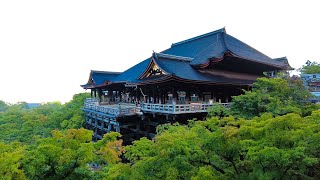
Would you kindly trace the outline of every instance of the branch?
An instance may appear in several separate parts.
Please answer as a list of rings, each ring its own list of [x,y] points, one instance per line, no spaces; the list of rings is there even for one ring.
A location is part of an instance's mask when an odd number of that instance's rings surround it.
[[[211,166],[216,170],[223,174],[225,174],[225,171],[217,166],[211,163],[209,159],[209,162],[201,161],[199,162],[205,165],[207,165]],[[197,161],[192,161],[195,162]]]
[[[237,174],[240,175],[240,174],[233,160],[229,160],[232,164]]]
[[[281,175],[280,179],[283,179],[287,172],[293,165],[293,162],[291,165],[287,167],[283,174]]]

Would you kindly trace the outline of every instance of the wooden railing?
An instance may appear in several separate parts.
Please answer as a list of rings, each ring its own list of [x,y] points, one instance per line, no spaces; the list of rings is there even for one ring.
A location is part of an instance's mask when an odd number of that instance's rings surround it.
[[[208,108],[214,106],[215,104],[198,103],[190,104],[175,104],[177,105],[169,104],[159,104],[143,103],[141,107],[141,110],[145,112],[155,112],[171,114],[179,114],[190,113],[207,112]],[[227,108],[229,108],[230,107],[230,103],[218,103],[221,105]]]
[[[87,109],[107,114],[115,116],[129,115],[133,115],[139,113],[141,112],[139,111],[148,112],[154,112],[170,114],[179,114],[192,113],[207,112],[208,108],[213,106],[217,104],[219,104],[227,108],[231,107],[230,106],[230,103],[218,103],[214,104],[202,103],[180,104],[160,104],[144,103],[140,106],[142,107],[130,106],[121,103],[115,106],[115,105],[111,106],[105,105],[99,105],[98,101],[96,99],[92,98],[87,98],[85,101],[84,105],[84,109]]]
[[[87,98],[85,101],[84,105],[84,109],[87,109],[103,113],[115,116],[130,115],[137,114],[135,113],[140,112],[140,108],[135,106],[127,106],[119,104],[117,106],[119,107],[115,107],[115,105],[111,106],[105,105],[99,105],[97,99],[93,98]]]

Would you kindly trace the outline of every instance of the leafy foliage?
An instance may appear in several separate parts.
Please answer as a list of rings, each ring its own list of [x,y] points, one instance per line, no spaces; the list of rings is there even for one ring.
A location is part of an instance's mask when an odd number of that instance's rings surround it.
[[[256,117],[251,120],[237,120],[231,116],[222,118],[213,117],[209,118],[205,121],[190,122],[189,125],[180,125],[166,126],[162,132],[153,140],[143,138],[126,147],[125,157],[131,162],[127,164],[123,163],[119,163],[103,170],[103,176],[115,178],[128,179],[305,179],[320,178],[319,163],[319,150],[320,134],[319,119],[320,111],[315,111],[311,116],[303,117],[296,114],[288,114],[283,116],[273,117],[271,113],[264,114],[260,117]]]
[[[120,161],[120,157],[124,152],[124,148],[122,145],[122,140],[119,140],[120,134],[112,132],[105,135],[103,139],[97,142],[92,142],[92,131],[81,128],[79,129],[71,129],[62,131],[56,130],[52,130],[50,137],[38,139],[34,144],[26,146],[16,142],[6,144],[0,141],[0,177],[6,179],[102,179],[103,174],[102,167],[110,168]]]
[[[8,106],[4,112],[0,113],[0,139],[7,142],[16,141],[27,143],[27,144],[35,142],[37,138],[44,137],[48,137],[53,129],[61,129],[78,128],[83,127],[84,119],[84,114],[81,108],[83,105],[84,99],[89,95],[86,93],[82,93],[80,94],[76,94],[71,101],[63,105],[59,102],[55,102],[44,104],[36,108],[32,109],[28,109],[26,103],[20,103]]]
[[[266,112],[270,112],[274,115],[282,115],[286,114],[291,113],[306,114],[307,115],[311,113],[311,111],[317,109],[317,106],[311,106],[308,112],[305,111],[302,113],[301,109],[306,105],[305,100],[309,99],[313,95],[305,89],[301,80],[297,80],[276,78],[269,79],[267,78],[259,78],[253,85],[252,91],[243,91],[246,92],[242,95],[233,97],[231,108],[231,114],[238,117],[248,118],[249,119],[255,116],[259,116]]]
[[[316,74],[320,73],[320,66],[317,62],[313,62],[307,65],[302,66],[301,71],[300,69],[301,73],[306,74]]]
[[[22,169],[21,161],[24,156],[25,156],[24,151],[25,153],[25,147],[21,145],[22,144],[16,142],[7,144],[0,142],[0,175],[1,179],[9,179],[7,180],[14,179],[26,179],[26,177]]]
[[[42,139],[38,141],[34,148],[31,148],[23,162],[25,169],[26,173],[29,178],[36,179],[41,179],[50,178],[57,179],[66,178],[66,177],[70,178],[83,177],[78,172],[82,170],[88,169],[87,164],[88,163],[94,160],[94,149],[93,145],[91,141],[92,137],[92,132],[84,129],[72,129],[65,131],[60,131],[56,130],[52,131],[52,137]]]
[[[320,110],[314,111],[318,105],[301,103],[311,94],[306,92],[300,82],[288,79],[269,79],[261,78],[255,83],[252,91],[246,91],[244,95],[235,97],[232,105],[231,112],[221,106],[214,106],[209,111],[209,116],[206,121],[200,121],[190,120],[188,125],[172,124],[165,124],[157,127],[157,136],[153,139],[142,138],[127,146],[122,146],[121,134],[113,132],[105,134],[102,140],[92,142],[92,131],[81,128],[84,121],[82,109],[84,99],[89,95],[85,94],[75,95],[72,101],[63,105],[57,102],[48,103],[34,109],[28,109],[25,103],[20,103],[6,107],[4,111],[0,113],[0,139],[5,142],[0,142],[0,177],[4,179],[320,179]]]
[[[230,115],[230,109],[224,107],[223,105],[217,103],[215,104],[211,107],[208,110],[208,115],[211,117],[215,116],[218,117],[223,118],[221,117],[226,117]]]
[[[116,132],[112,132],[105,134],[102,140],[98,141],[95,146],[98,150],[97,152],[98,158],[97,162],[99,162],[99,164],[106,164],[104,165],[114,164],[121,161],[120,157],[124,152],[124,148],[122,145],[123,140],[119,140],[117,139],[121,137],[121,134]]]

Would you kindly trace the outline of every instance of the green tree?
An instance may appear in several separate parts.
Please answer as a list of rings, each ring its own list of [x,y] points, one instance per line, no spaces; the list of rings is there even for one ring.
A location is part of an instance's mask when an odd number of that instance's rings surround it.
[[[52,130],[57,129],[62,129],[79,128],[83,127],[85,121],[85,117],[81,107],[83,107],[84,99],[89,96],[88,93],[82,93],[74,95],[71,101],[63,105],[59,102],[54,102],[43,104],[36,108],[28,109],[26,103],[21,102],[16,104],[11,105],[6,107],[6,111],[0,113],[0,139],[7,142],[15,141],[19,141],[28,144],[34,143],[37,138],[45,137],[49,137]]]
[[[21,160],[24,156],[25,148],[25,146],[22,146],[21,143],[17,143],[17,142],[6,144],[2,142],[0,142],[0,175],[1,179],[5,179],[9,180],[14,179],[26,179],[26,177],[22,169]]]
[[[84,113],[81,108],[83,108],[85,99],[91,96],[90,95],[89,93],[80,93],[74,95],[72,100],[64,105],[63,113],[63,117],[62,121],[59,121],[60,123],[61,128],[64,129],[77,128],[84,127],[84,123],[85,123],[84,119],[85,119]]]
[[[208,168],[207,165],[209,164],[206,160],[205,152],[201,148],[204,143],[205,137],[209,131],[201,126],[193,126],[196,124],[192,121],[190,121],[190,126],[183,126],[176,124],[172,126],[170,125],[162,125],[166,127],[159,127],[158,134],[154,140],[150,140],[143,138],[126,147],[125,157],[130,160],[131,166],[128,164],[119,164],[111,166],[110,168],[104,169],[104,176],[107,177],[129,179],[159,179],[163,178],[168,179],[189,179],[194,176],[197,177],[213,177],[213,171],[212,167]],[[202,165],[201,172],[199,172]]]
[[[320,73],[320,65],[316,62],[312,62],[312,63],[305,65],[304,65],[300,68],[300,72],[304,74],[316,74]]]
[[[230,115],[230,109],[223,106],[223,105],[217,103],[212,106],[213,107],[208,108],[208,114],[210,117],[215,116],[219,117],[221,118],[226,117]]]
[[[237,119],[231,116],[222,118],[215,117],[211,117],[204,121],[192,121],[187,125],[182,125],[176,124],[159,126],[157,135],[154,140],[150,140],[143,138],[126,147],[125,157],[131,162],[127,163],[119,163],[108,166],[102,170],[101,176],[112,179],[203,179],[313,179],[319,179],[320,175],[319,153],[320,131],[319,127],[320,111],[314,111],[310,116],[302,117],[297,114],[289,114],[275,117],[270,113],[263,114],[259,117],[255,117],[251,120]]]
[[[24,171],[28,179],[101,179],[103,174],[102,168],[110,169],[111,167],[116,165],[121,160],[120,156],[124,153],[124,148],[122,145],[122,140],[117,138],[121,137],[120,133],[113,132],[105,134],[103,139],[96,142],[92,142],[92,138],[93,132],[82,128],[78,129],[58,130],[53,130],[50,137],[38,139],[35,144],[29,145],[25,156],[22,161]]]
[[[258,78],[256,82],[253,85],[252,91],[244,91],[243,95],[233,97],[231,106],[231,110],[232,114],[238,117],[249,118],[253,118],[254,116],[258,116],[266,112],[270,112],[274,115],[283,115],[291,112],[302,114],[301,109],[306,105],[305,100],[309,99],[313,95],[305,89],[301,80],[296,80],[276,78]],[[304,112],[303,114],[310,114],[312,110],[315,110],[317,107],[314,109],[309,109],[309,112]]]
[[[248,122],[243,126],[244,128],[241,134],[247,136],[246,139],[250,139],[250,142],[242,141],[247,143],[244,147],[247,151],[247,158],[254,164],[252,176],[258,177],[266,177],[269,179],[277,178],[282,179],[286,178],[291,179],[296,179],[298,178],[303,179],[314,176],[316,174],[311,174],[306,170],[311,167],[316,167],[319,162],[319,156],[314,152],[310,153],[309,150],[315,148],[309,145],[312,141],[320,141],[319,136],[313,136],[319,132],[315,126],[318,120],[314,119],[315,114],[309,117],[303,118],[296,114],[288,114],[288,115],[272,118],[268,115],[262,122],[258,117],[253,123]],[[254,136],[253,132],[260,128],[259,136]],[[257,123],[253,124],[256,120]],[[252,128],[246,128],[250,126]]]
[[[88,163],[93,161],[95,157],[94,151],[95,151],[93,144],[91,141],[93,132],[88,130],[82,129],[70,129],[65,131],[60,131],[56,130],[52,131],[52,137],[40,139],[37,144],[32,146],[28,152],[26,157],[23,162],[24,169],[28,178],[35,179],[45,179],[49,178],[54,179],[70,178],[71,179],[84,178],[88,178],[94,174],[89,170]]]
[[[98,159],[96,160],[99,164],[104,165],[111,165],[121,161],[120,155],[121,156],[124,152],[124,148],[122,144],[124,142],[120,139],[119,139],[121,136],[121,134],[117,132],[111,132],[105,134],[102,140],[99,140],[95,145],[97,157]]]

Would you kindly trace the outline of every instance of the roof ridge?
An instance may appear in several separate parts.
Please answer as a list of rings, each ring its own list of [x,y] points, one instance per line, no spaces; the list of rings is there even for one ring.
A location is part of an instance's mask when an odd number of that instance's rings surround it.
[[[285,56],[281,57],[275,58],[271,58],[274,60],[279,60],[286,59],[287,61],[287,57]]]
[[[155,53],[155,52],[153,53],[157,56],[155,57],[159,57],[171,59],[178,60],[191,62],[193,59],[194,58],[189,57],[179,56],[173,55],[162,53]]]
[[[200,52],[196,54],[194,58],[196,58],[200,56],[206,51],[211,48],[212,48],[213,45],[215,45],[215,42],[213,42],[204,49]],[[225,50],[223,51],[225,52],[228,50],[227,46],[225,42],[224,35],[221,36],[222,41],[221,39],[222,43],[222,47],[223,45]],[[217,36],[217,42],[219,37],[220,36]],[[217,58],[219,57],[214,57]],[[211,56],[210,58],[212,58]]]
[[[95,70],[91,70],[91,73],[96,72],[94,73],[99,73],[112,74],[121,74],[122,72],[106,71]]]
[[[201,35],[188,39],[175,43],[172,43],[171,47],[174,46],[188,42],[198,39],[214,34],[219,33],[226,33],[225,27],[222,28],[208,33],[206,33]]]

